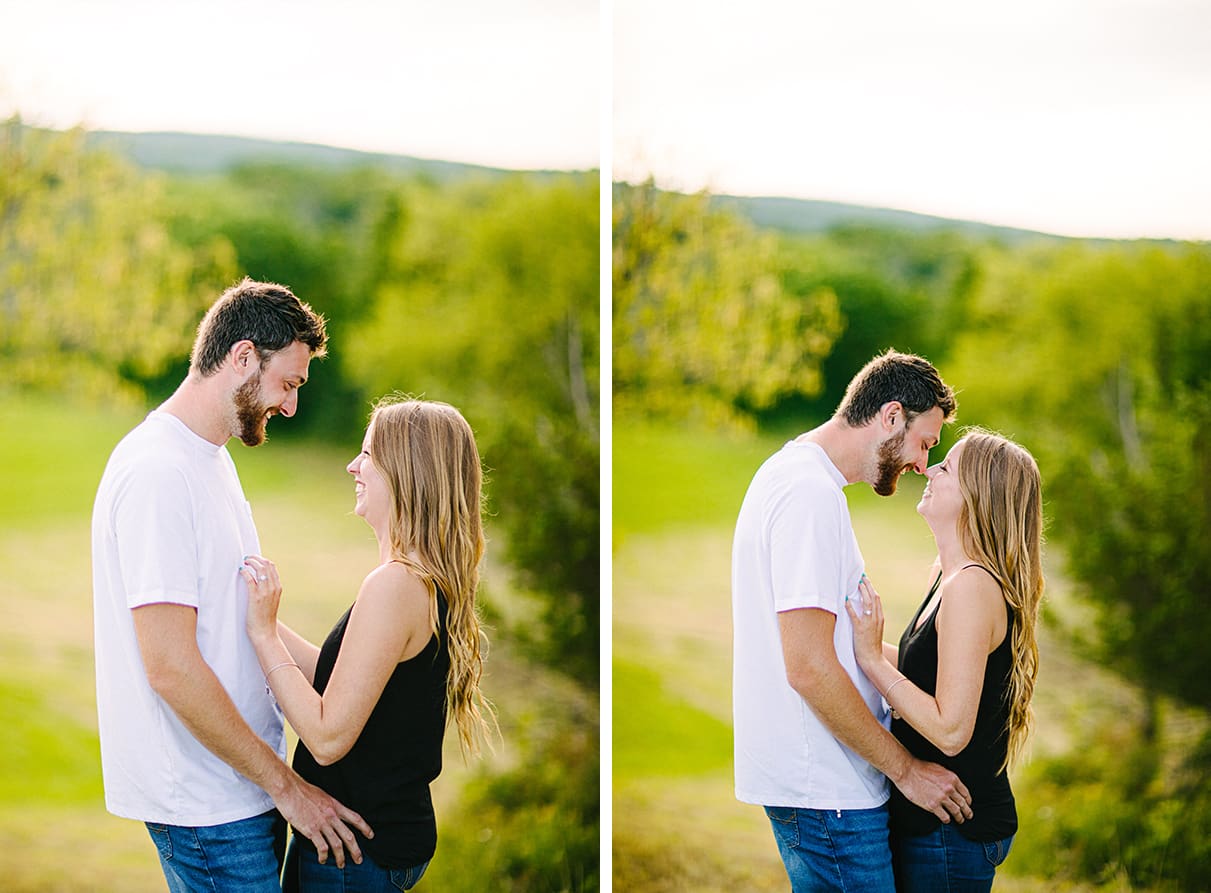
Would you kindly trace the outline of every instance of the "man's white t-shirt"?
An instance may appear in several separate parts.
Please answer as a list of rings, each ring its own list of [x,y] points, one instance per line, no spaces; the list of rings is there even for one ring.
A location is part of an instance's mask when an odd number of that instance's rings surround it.
[[[252,817],[273,808],[272,798],[200,744],[148,683],[134,631],[132,609],[158,602],[185,605],[197,609],[197,647],[252,730],[285,760],[283,716],[267,685],[245,629],[247,591],[239,572],[245,555],[259,554],[259,543],[249,506],[227,449],[203,439],[172,414],[154,411],[115,447],[97,492],[92,523],[96,680],[103,776],[107,809],[116,815],[151,822],[188,826],[210,826]]]
[[[857,666],[852,643],[852,624],[844,605],[844,597],[856,598],[864,564],[853,530],[843,489],[847,481],[818,444],[792,440],[763,464],[752,480],[740,510],[734,539],[732,574],[734,638],[733,680],[735,787],[737,800],[760,805],[822,809],[862,809],[878,807],[888,799],[889,787],[885,776],[835,738],[788,682],[777,614],[792,609],[821,608],[837,616],[833,646],[840,662],[874,716],[887,728],[891,721],[880,694]]]

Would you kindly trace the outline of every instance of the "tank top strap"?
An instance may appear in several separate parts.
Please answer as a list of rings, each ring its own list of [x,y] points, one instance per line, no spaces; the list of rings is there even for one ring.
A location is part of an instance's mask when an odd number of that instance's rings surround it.
[[[994,581],[1000,582],[997,577],[993,572],[983,565],[978,563],[971,563],[963,566],[960,570],[966,569],[972,567],[982,570],[994,579]]]

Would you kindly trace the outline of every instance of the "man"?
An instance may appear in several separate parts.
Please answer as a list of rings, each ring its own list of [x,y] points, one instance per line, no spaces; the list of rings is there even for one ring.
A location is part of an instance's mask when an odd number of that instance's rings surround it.
[[[969,793],[953,772],[912,758],[888,731],[889,718],[879,693],[857,667],[845,599],[857,597],[865,566],[852,529],[843,487],[862,480],[883,496],[894,494],[899,477],[910,469],[923,474],[944,422],[953,416],[956,400],[933,366],[920,357],[889,351],[873,359],[855,377],[834,417],[786,445],[759,468],[741,506],[733,547],[734,705],[736,797],[766,808],[794,893],[821,890],[893,891],[886,806],[889,778],[909,799],[949,822],[971,816]]]
[[[247,592],[239,572],[246,556],[261,552],[251,514],[225,443],[234,435],[251,447],[262,443],[270,416],[294,416],[312,357],[326,354],[325,320],[283,286],[246,279],[224,292],[200,323],[187,376],[174,394],[120,442],[109,459],[95,501],[92,530],[97,699],[106,805],[113,814],[146,822],[171,891],[213,890],[280,891],[279,871],[287,821],[315,843],[322,862],[329,851],[342,866],[346,850],[359,863],[362,857],[348,824],[370,832],[359,816],[299,777],[286,765],[283,720],[245,632]]]

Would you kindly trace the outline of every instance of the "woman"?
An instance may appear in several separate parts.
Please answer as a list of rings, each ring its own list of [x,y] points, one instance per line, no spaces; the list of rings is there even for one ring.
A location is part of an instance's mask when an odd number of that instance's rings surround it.
[[[355,477],[355,511],[374,529],[380,564],[364,578],[354,603],[318,649],[275,619],[282,589],[273,563],[251,556],[241,571],[249,589],[247,628],[269,685],[300,740],[293,763],[296,772],[366,818],[374,836],[356,838],[364,856],[360,864],[321,863],[314,847],[300,835],[294,835],[286,866],[287,887],[296,879],[302,890],[374,891],[412,888],[423,874],[436,848],[436,827],[428,784],[440,773],[442,736],[448,718],[455,720],[464,755],[477,752],[477,738],[487,734],[492,710],[478,689],[482,670],[481,633],[475,605],[479,563],[485,548],[480,515],[482,468],[471,429],[457,410],[443,403],[384,400],[375,407],[359,454],[346,468]]]
[[[893,862],[897,891],[990,891],[995,870],[1008,853],[1017,825],[1016,809],[1006,770],[1022,753],[1032,726],[1031,700],[1038,668],[1036,622],[1044,583],[1041,567],[1041,483],[1036,463],[1025,449],[998,435],[974,430],[954,445],[943,462],[927,470],[928,483],[917,509],[930,526],[938,548],[931,588],[896,647],[882,642],[884,617],[879,596],[865,577],[860,585],[861,606],[846,602],[854,627],[855,651],[859,664],[892,708],[892,732],[914,757],[943,765],[956,773],[971,792],[974,817],[961,824],[943,824],[932,814],[915,806],[894,789],[889,808]]]

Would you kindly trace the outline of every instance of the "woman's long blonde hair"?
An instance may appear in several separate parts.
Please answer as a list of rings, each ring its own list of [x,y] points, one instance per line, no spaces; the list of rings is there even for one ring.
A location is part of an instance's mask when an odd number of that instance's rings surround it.
[[[1043,516],[1042,511],[1041,478],[1036,462],[1026,449],[999,434],[972,428],[963,437],[964,448],[958,461],[958,477],[963,503],[958,520],[960,541],[967,554],[994,574],[1013,613],[1012,658],[1008,693],[1008,747],[1002,771],[1017,763],[1024,754],[1033,725],[1032,697],[1038,672],[1037,620],[1044,584],[1041,561]]]
[[[480,562],[485,550],[481,513],[482,468],[472,429],[457,409],[447,404],[392,395],[377,402],[370,420],[370,453],[388,483],[392,508],[389,532],[392,557],[406,566],[423,582],[429,592],[431,626],[438,635],[438,589],[445,595],[448,607],[446,621],[450,664],[446,692],[447,717],[455,720],[464,757],[479,754],[479,739],[490,742],[496,719],[492,706],[479,690],[487,641],[481,627],[476,605]]]

